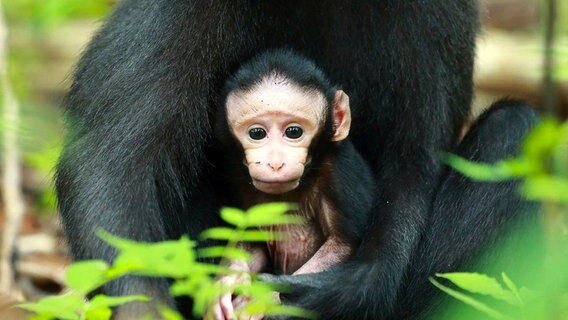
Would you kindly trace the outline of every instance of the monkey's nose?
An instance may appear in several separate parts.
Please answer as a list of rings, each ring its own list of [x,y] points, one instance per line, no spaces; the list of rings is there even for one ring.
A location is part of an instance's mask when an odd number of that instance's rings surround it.
[[[284,163],[282,162],[269,162],[268,164],[272,169],[273,171],[278,172],[284,165]]]

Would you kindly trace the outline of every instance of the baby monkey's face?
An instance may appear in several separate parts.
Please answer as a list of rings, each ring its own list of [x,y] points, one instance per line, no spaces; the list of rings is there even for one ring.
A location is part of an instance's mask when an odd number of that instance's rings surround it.
[[[303,176],[305,167],[310,161],[309,149],[317,134],[323,130],[328,110],[327,102],[323,93],[315,90],[307,90],[287,81],[267,79],[246,92],[231,92],[227,99],[227,119],[232,133],[242,145],[245,157],[243,162],[247,166],[250,177],[255,188],[267,194],[282,194],[293,190],[298,187]],[[342,140],[347,134],[341,137],[334,136],[334,141]],[[342,117],[337,124],[346,119]],[[345,116],[345,112],[342,112],[339,116]],[[338,94],[345,94],[338,90]]]

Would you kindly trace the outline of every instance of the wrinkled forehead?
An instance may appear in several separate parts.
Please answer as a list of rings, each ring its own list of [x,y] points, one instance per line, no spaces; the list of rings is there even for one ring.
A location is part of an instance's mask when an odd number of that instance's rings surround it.
[[[322,92],[315,89],[303,88],[285,78],[272,76],[264,79],[258,84],[247,90],[237,90],[232,92],[228,95],[226,104],[228,121],[235,126],[260,116],[268,114],[286,114],[296,117],[304,118],[319,123],[325,122],[327,100],[325,96]]]

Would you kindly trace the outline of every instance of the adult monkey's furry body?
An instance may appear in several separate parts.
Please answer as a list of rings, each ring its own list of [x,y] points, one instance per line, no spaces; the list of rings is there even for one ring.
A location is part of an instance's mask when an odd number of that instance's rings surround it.
[[[459,133],[469,114],[472,92],[472,74],[478,3],[472,0],[429,1],[371,0],[362,1],[326,0],[207,0],[123,0],[93,40],[78,65],[66,104],[70,133],[57,170],[57,191],[65,229],[74,259],[112,259],[116,252],[94,235],[95,228],[100,227],[116,235],[144,241],[175,239],[186,233],[194,239],[205,228],[219,224],[218,211],[226,191],[221,180],[215,179],[216,165],[222,156],[214,152],[212,129],[217,107],[216,97],[228,75],[244,61],[267,48],[288,46],[315,61],[328,75],[331,81],[350,93],[353,119],[351,141],[371,166],[378,185],[375,217],[353,263],[330,272],[294,278],[306,285],[287,301],[318,311],[323,319],[384,318],[416,317],[431,305],[434,289],[426,278],[434,273],[457,269],[499,232],[523,207],[512,184],[475,184],[448,170],[444,171],[439,156],[440,152],[454,150],[472,159],[490,161],[512,154],[535,118],[531,110],[515,102],[503,102],[484,117],[458,147]],[[166,280],[128,277],[104,286],[103,291],[110,295],[147,294],[164,303],[175,305],[168,293]],[[148,310],[134,304],[120,309],[117,317],[129,318]]]

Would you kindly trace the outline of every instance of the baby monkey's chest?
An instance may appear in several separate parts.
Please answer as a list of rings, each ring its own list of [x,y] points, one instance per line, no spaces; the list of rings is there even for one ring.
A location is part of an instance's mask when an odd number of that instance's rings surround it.
[[[268,253],[273,266],[275,273],[292,274],[308,261],[315,254],[325,241],[325,237],[323,232],[316,222],[307,220],[303,225],[293,225],[273,226],[268,229],[282,234],[286,237],[282,240],[267,242]]]

